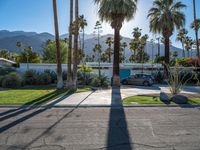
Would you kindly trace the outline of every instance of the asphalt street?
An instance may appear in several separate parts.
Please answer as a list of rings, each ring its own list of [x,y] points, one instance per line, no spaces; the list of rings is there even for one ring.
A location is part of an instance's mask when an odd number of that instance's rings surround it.
[[[22,107],[20,108],[0,108],[0,150],[21,150],[25,149],[30,150],[200,150],[200,108],[158,107],[148,107],[122,108],[124,107],[116,108],[117,107],[105,108],[101,107],[97,108],[88,107],[84,108],[75,107],[69,108],[37,108],[31,109]]]

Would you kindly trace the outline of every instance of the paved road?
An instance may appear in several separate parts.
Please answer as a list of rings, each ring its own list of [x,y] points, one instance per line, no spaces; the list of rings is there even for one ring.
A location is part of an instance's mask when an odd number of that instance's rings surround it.
[[[29,109],[21,108],[17,109],[11,108],[13,109],[0,108],[0,150],[20,150],[24,149],[33,150],[108,150],[200,150],[200,108],[121,108],[77,108],[41,108]]]
[[[151,94],[158,94],[162,91],[163,92],[170,93],[169,90],[170,89],[166,86],[161,86],[155,85],[150,87],[136,86],[123,86],[119,89],[121,90],[115,89],[109,89],[97,90],[93,92],[76,93],[55,104],[57,106],[63,106],[76,105],[80,103],[82,101],[81,106],[85,106],[89,105],[98,106],[102,105],[107,106],[116,105],[120,105],[117,100],[113,102],[113,98],[118,98],[119,96],[123,99],[127,97],[138,95]],[[182,93],[191,94],[200,94],[200,88],[198,87],[187,86],[182,92]]]

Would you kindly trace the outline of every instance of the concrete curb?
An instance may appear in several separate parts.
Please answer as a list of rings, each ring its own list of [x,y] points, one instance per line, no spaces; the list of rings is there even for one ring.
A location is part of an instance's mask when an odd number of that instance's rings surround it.
[[[118,105],[111,105],[113,106],[109,105],[81,105],[77,107],[79,108],[99,108],[97,107],[101,108],[105,107],[106,108],[129,108],[146,107],[166,107],[164,108],[171,107],[188,108],[195,108],[200,107],[200,104],[196,104],[190,105],[190,104],[174,105],[176,104],[169,105],[165,105],[159,104],[157,105],[122,105],[124,106]],[[69,108],[76,107],[78,106],[76,105],[62,105],[52,106],[48,107],[50,106],[45,105],[39,106],[35,106],[33,107],[29,105],[0,105],[0,108],[12,108],[29,109],[34,109],[43,108],[47,108],[49,107],[50,109],[53,108]]]

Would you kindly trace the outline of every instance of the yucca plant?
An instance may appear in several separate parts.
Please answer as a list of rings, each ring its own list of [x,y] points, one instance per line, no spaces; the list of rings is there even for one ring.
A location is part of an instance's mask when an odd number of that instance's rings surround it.
[[[193,70],[195,69],[193,68],[191,72],[191,68],[182,68],[176,63],[174,67],[168,67],[169,77],[168,83],[170,91],[172,95],[176,95],[180,93],[183,89],[184,87],[188,82],[189,81],[196,76],[196,74]]]

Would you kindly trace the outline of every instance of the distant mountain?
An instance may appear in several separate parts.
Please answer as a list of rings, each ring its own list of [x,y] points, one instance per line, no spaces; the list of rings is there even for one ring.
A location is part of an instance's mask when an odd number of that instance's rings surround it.
[[[49,33],[41,33],[39,34],[35,32],[31,32],[17,31],[12,32],[5,30],[1,30],[0,33],[0,49],[5,49],[11,51],[9,52],[13,52],[20,53],[20,50],[16,47],[16,43],[17,41],[21,41],[24,45],[28,46],[32,46],[34,51],[41,54],[42,52],[42,45],[49,39],[53,40],[55,36]],[[92,49],[94,48],[95,44],[97,44],[97,37],[93,34],[85,34],[85,53],[89,55],[92,55],[93,53]],[[157,53],[158,49],[158,44],[154,43],[153,46],[153,53],[152,52],[152,44],[149,42],[148,42],[145,49],[147,52],[151,57],[152,59],[152,53],[154,57]],[[105,43],[106,39],[109,37],[113,37],[112,33],[107,35],[105,35],[101,36],[100,41],[101,46],[102,44],[102,50],[104,51],[106,50],[108,46]],[[177,51],[178,52],[178,56],[182,56],[182,50],[173,46],[171,46],[171,50],[173,51]],[[130,57],[132,53],[129,49],[129,46],[126,50],[125,55],[126,53],[126,58],[128,58]],[[131,41],[131,39],[126,37],[123,37],[122,42],[126,42],[128,45]],[[68,38],[68,34],[60,35],[61,39]],[[161,45],[161,55],[164,55],[164,47],[165,46]],[[79,38],[82,39],[82,35],[81,33]]]

